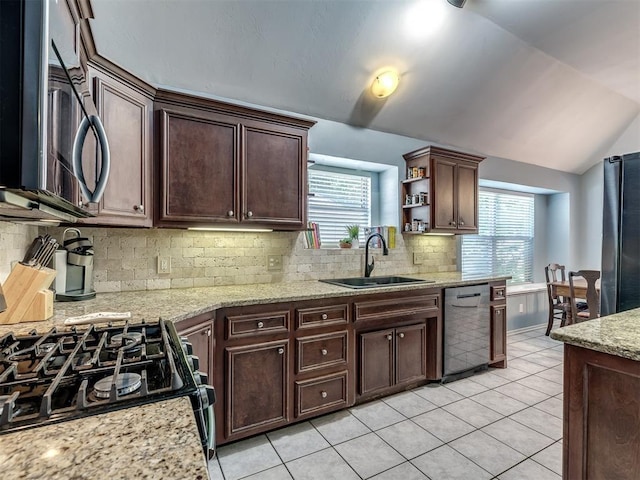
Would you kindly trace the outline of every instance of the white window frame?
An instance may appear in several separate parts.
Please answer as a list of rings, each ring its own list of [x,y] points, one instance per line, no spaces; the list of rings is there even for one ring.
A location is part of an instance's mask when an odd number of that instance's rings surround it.
[[[535,238],[534,234],[535,218],[535,198],[534,194],[505,190],[494,189],[479,187],[478,220],[479,233],[475,235],[460,235],[458,246],[459,269],[464,273],[495,276],[506,275],[513,277],[507,282],[511,285],[533,283],[534,271],[534,260]],[[522,206],[509,210],[505,210],[509,197],[516,199],[520,197],[527,199],[526,206]],[[483,212],[485,197],[498,195],[499,200],[496,204],[492,202],[492,211]],[[508,227],[502,229],[502,234],[495,235],[497,226],[500,220],[501,216],[503,222],[508,222],[511,227],[516,228],[520,227],[518,231],[511,233]],[[502,206],[502,211],[498,210]]]

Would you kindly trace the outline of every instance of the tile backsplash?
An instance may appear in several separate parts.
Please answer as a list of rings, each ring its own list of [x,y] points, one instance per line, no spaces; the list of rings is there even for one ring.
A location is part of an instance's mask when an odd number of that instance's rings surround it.
[[[23,259],[28,247],[32,241],[38,234],[38,227],[13,223],[4,221],[0,221],[0,283],[5,281],[11,270],[12,263]]]
[[[247,233],[243,232],[210,232],[164,229],[85,228],[80,226],[81,236],[90,238],[94,245],[94,284],[96,292],[109,292],[240,284],[288,282],[326,278],[361,276],[364,269],[364,249],[305,249],[302,232]],[[391,249],[388,256],[382,256],[380,249],[371,249],[376,260],[373,275],[409,274],[450,271],[456,271],[456,237],[398,236],[396,249]],[[0,280],[4,281],[10,270],[12,262],[21,260],[30,242],[38,233],[38,227],[0,222]],[[157,256],[171,257],[171,273],[157,274]],[[266,258],[271,255],[282,256],[282,271],[268,271]],[[40,229],[40,234],[49,233],[61,242],[64,227]],[[414,266],[414,252],[421,254],[422,263]]]

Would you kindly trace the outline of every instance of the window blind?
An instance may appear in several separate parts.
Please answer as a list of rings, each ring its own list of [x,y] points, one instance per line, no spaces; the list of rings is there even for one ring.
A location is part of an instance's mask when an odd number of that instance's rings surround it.
[[[534,217],[534,199],[533,195],[502,192],[490,190],[479,190],[479,202],[478,235],[463,235],[461,242],[461,270],[466,273],[474,274],[507,275],[513,276],[509,284],[527,283],[533,281]]]
[[[311,195],[308,200],[308,219],[319,224],[321,241],[323,246],[336,246],[339,240],[347,236],[345,225],[356,224],[360,226],[359,240],[364,242],[364,228],[370,226],[371,216],[371,178],[367,176],[311,169],[308,171],[309,191]]]

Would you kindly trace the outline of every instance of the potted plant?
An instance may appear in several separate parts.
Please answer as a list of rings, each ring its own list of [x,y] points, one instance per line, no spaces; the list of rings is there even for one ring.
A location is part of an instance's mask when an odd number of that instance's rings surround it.
[[[358,241],[359,233],[359,225],[355,224],[351,224],[353,225],[346,225],[345,228],[351,241],[352,248],[359,248],[359,239]]]
[[[339,241],[339,244],[340,248],[351,248],[352,246],[352,239],[349,237],[345,237]]]

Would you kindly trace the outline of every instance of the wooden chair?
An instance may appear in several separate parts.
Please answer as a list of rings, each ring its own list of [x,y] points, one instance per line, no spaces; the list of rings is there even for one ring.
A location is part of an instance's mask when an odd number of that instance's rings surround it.
[[[570,298],[571,314],[571,323],[577,323],[581,321],[597,318],[600,314],[600,298],[599,291],[596,287],[596,283],[600,278],[600,271],[594,270],[580,270],[576,272],[572,271],[568,272],[571,300]],[[587,283],[586,299],[587,309],[580,309],[578,303],[575,292],[574,281],[574,277],[582,277]]]
[[[565,326],[571,307],[569,303],[564,297],[556,295],[551,285],[551,282],[562,281],[566,281],[565,270],[565,266],[555,263],[551,263],[545,267],[545,273],[549,305],[549,309],[548,326],[545,335],[548,337],[553,326],[554,320],[558,319],[561,320],[560,326]]]

